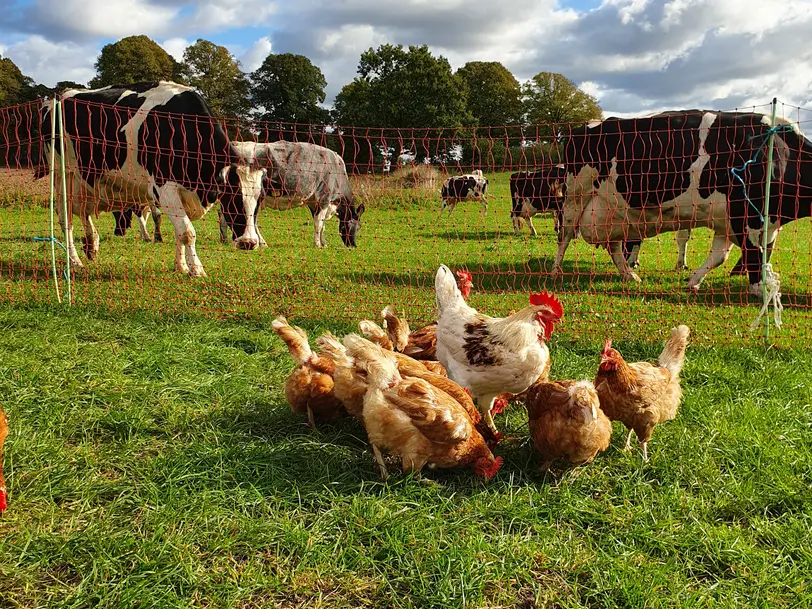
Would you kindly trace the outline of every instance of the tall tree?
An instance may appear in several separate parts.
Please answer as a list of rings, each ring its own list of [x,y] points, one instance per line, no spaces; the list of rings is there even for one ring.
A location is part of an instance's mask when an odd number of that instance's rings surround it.
[[[147,36],[138,35],[123,38],[116,42],[104,46],[94,65],[98,75],[90,81],[90,87],[99,87],[115,84],[124,84],[142,81],[161,80],[183,81],[180,64],[173,59],[165,50]]]
[[[523,86],[523,93],[525,109],[525,118],[528,123],[546,125],[577,122],[584,122],[602,117],[602,111],[595,97],[579,89],[573,81],[558,73],[540,72]]]
[[[262,107],[259,118],[272,124],[268,125],[268,129],[279,129],[279,123],[326,123],[329,118],[329,112],[319,105],[326,100],[325,89],[327,82],[320,68],[314,65],[307,57],[288,53],[282,54],[269,54],[258,69],[251,74],[251,97],[254,107]]]
[[[359,76],[341,90],[335,101],[336,118],[343,125],[402,127],[450,127],[473,123],[473,117],[466,107],[466,97],[458,81],[452,73],[448,60],[442,56],[434,57],[426,45],[405,48],[401,45],[384,44],[375,51],[371,48],[362,54],[358,67]]]
[[[195,43],[185,49],[181,71],[183,79],[202,93],[215,116],[234,118],[244,117],[250,109],[249,84],[246,76],[242,71],[239,61],[224,47],[199,38]]]
[[[0,106],[5,106],[14,105],[30,101],[36,98],[35,90],[36,86],[33,80],[29,77],[24,75],[18,67],[11,59],[0,57]]]
[[[477,119],[479,126],[494,127],[519,123],[522,117],[521,86],[512,73],[500,62],[487,62],[475,61],[466,63],[456,73],[466,92],[468,110]]]

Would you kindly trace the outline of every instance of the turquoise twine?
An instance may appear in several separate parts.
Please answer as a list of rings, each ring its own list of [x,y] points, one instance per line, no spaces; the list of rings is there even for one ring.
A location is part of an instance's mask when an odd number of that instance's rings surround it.
[[[55,243],[61,247],[67,254],[67,249],[59,240],[54,237],[33,237],[33,241],[38,242],[51,242]],[[63,269],[62,275],[67,282],[68,276],[67,269]]]
[[[731,174],[743,185],[744,196],[748,204],[755,210],[763,224],[767,224],[761,210],[756,207],[749,197],[747,190],[747,186],[742,177],[738,174],[743,173],[749,164],[756,162],[764,146],[772,135],[782,132],[794,131],[792,125],[785,123],[772,127],[764,133],[760,135],[750,136],[748,140],[753,140],[760,137],[762,140],[752,159],[748,160],[740,167],[735,167],[730,169]],[[772,172],[772,167],[768,169]]]

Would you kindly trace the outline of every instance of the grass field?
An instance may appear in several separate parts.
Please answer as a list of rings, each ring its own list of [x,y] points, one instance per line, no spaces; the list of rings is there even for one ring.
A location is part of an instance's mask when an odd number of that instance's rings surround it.
[[[74,276],[75,308],[55,307],[48,246],[30,240],[47,234],[47,216],[26,193],[5,196],[0,211],[0,330],[0,400],[12,428],[3,454],[10,508],[0,520],[0,607],[463,607],[512,608],[719,607],[812,607],[812,541],[812,356],[809,351],[812,268],[809,221],[797,222],[782,233],[775,263],[783,278],[785,326],[768,351],[746,329],[758,311],[758,298],[745,296],[744,279],[726,276],[739,254],[709,276],[698,299],[680,292],[687,274],[671,271],[676,253],[672,235],[647,243],[641,256],[643,286],[621,286],[606,254],[579,242],[564,263],[575,274],[553,286],[545,272],[554,254],[550,219],[536,219],[539,238],[511,236],[505,175],[491,177],[495,196],[484,220],[474,204],[460,206],[450,220],[436,220],[438,201],[394,187],[373,192],[357,251],[341,248],[334,219],[328,227],[329,250],[315,251],[308,211],[263,211],[261,224],[270,248],[248,254],[219,245],[214,217],[199,224],[198,250],[210,277],[195,282],[172,274],[173,242],[167,220],[163,244],[141,244],[134,229],[123,240],[112,237],[112,218],[101,218],[102,260]],[[683,375],[685,395],[678,418],[654,431],[649,462],[622,452],[623,429],[616,423],[611,448],[588,466],[539,475],[520,406],[497,418],[507,437],[496,450],[506,464],[487,485],[467,469],[426,474],[434,485],[397,474],[381,483],[360,425],[348,419],[312,431],[284,402],[282,384],[293,363],[269,326],[273,315],[284,313],[315,337],[326,328],[342,335],[392,301],[416,323],[433,319],[433,274],[439,261],[474,272],[473,305],[498,314],[525,304],[528,291],[552,287],[565,304],[565,322],[552,338],[553,378],[592,378],[607,334],[630,360],[656,358],[669,327],[686,322],[694,332]],[[702,229],[689,245],[689,265],[695,268],[704,259],[709,239]]]
[[[335,218],[327,224],[328,249],[314,249],[312,221],[306,209],[262,211],[260,223],[269,248],[246,253],[220,243],[216,214],[197,222],[198,252],[209,277],[193,281],[172,272],[174,242],[170,222],[164,219],[164,244],[142,243],[135,227],[123,238],[113,236],[113,216],[105,213],[97,222],[101,236],[101,259],[75,272],[73,294],[77,303],[109,310],[179,313],[196,312],[218,317],[268,319],[279,312],[320,322],[339,320],[349,323],[376,313],[391,302],[417,324],[434,319],[433,280],[438,264],[467,268],[474,274],[473,304],[500,315],[525,304],[529,292],[549,288],[561,297],[569,316],[560,331],[575,339],[591,338],[610,329],[616,337],[658,339],[663,327],[679,320],[691,325],[698,343],[761,343],[763,331],[751,336],[748,329],[758,312],[761,297],[747,295],[746,278],[727,275],[740,256],[737,247],[725,265],[709,273],[698,296],[689,295],[684,288],[689,272],[675,272],[676,248],[673,232],[645,242],[641,256],[641,285],[623,284],[606,251],[574,240],[564,260],[564,277],[554,282],[549,275],[556,245],[550,216],[536,217],[537,237],[531,237],[526,227],[518,238],[512,234],[507,173],[489,175],[491,196],[488,215],[483,218],[476,203],[461,204],[450,218],[438,216],[438,192],[407,189],[395,179],[356,187],[367,208],[357,250],[348,250],[341,244]],[[50,234],[47,209],[31,205],[32,195],[8,194],[0,211],[0,296],[12,302],[57,302],[50,272],[50,245],[30,240]],[[812,223],[806,218],[784,228],[773,261],[782,278],[784,329],[770,336],[780,346],[807,344],[812,337]],[[710,230],[697,228],[689,245],[688,264],[692,271],[703,262],[710,248]],[[61,271],[65,254],[57,247]],[[37,195],[42,200],[42,180]]]

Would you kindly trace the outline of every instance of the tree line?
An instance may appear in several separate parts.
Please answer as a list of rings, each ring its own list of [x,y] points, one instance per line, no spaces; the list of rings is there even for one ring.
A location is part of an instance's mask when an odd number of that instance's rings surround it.
[[[49,88],[24,75],[10,58],[0,58],[0,106],[16,105],[55,94],[67,88],[91,88],[149,80],[171,80],[197,88],[217,116],[224,118],[231,134],[244,139],[308,139],[339,151],[350,164],[380,165],[384,150],[402,150],[429,162],[460,162],[491,165],[513,164],[514,155],[527,156],[528,142],[538,147],[539,154],[552,154],[549,146],[557,136],[552,125],[602,118],[598,101],[560,73],[541,72],[521,84],[501,62],[471,61],[454,71],[446,58],[433,55],[427,46],[384,44],[361,53],[356,76],[339,91],[332,110],[324,109],[326,80],[320,68],[303,55],[270,53],[256,70],[247,73],[227,48],[202,39],[187,47],[180,63],[146,35],[129,36],[103,47],[94,65],[97,74],[87,84],[63,81]]]

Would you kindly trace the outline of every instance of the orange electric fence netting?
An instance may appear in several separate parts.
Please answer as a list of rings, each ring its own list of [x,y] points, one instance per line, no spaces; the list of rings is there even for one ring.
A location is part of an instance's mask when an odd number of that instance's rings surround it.
[[[101,107],[64,115],[69,141],[78,151],[105,149],[78,173],[108,187],[104,195],[79,189],[69,170],[65,181],[73,217],[74,264],[70,266],[70,302],[75,306],[267,319],[282,313],[294,321],[357,323],[363,317],[380,321],[380,311],[390,303],[415,327],[434,320],[434,274],[439,264],[472,272],[474,286],[468,302],[485,313],[502,316],[525,305],[530,292],[550,289],[565,305],[565,322],[558,332],[574,339],[623,338],[660,341],[678,322],[690,324],[695,344],[760,344],[764,336],[764,316],[754,332],[749,331],[761,308],[762,296],[748,293],[748,275],[734,272],[742,252],[733,242],[726,262],[708,271],[696,292],[686,289],[690,278],[721,245],[712,228],[730,223],[736,213],[761,213],[767,139],[750,141],[740,125],[718,135],[715,149],[740,149],[722,160],[679,130],[697,129],[674,113],[665,132],[640,117],[613,133],[609,123],[487,127],[450,129],[346,127],[216,120],[231,140],[268,173],[257,218],[259,248],[253,249],[244,224],[221,224],[219,200],[204,210],[198,197],[181,197],[196,234],[195,248],[206,277],[191,277],[176,270],[176,253],[188,254],[188,235],[172,209],[151,207],[149,181],[123,187],[109,172],[113,159],[132,161],[126,141],[101,141],[132,128],[133,110],[106,114]],[[0,109],[0,299],[7,303],[57,303],[50,237],[52,216],[59,297],[66,297],[67,243],[58,218],[63,177],[58,161],[54,169],[54,212],[50,213],[49,133],[43,133],[42,101]],[[769,260],[780,277],[783,328],[776,329],[770,307],[770,340],[781,345],[804,345],[812,336],[812,229],[808,216],[812,194],[812,143],[777,131],[772,194],[781,200],[781,229]],[[141,165],[149,155],[169,161],[157,164],[160,175],[207,193],[214,177],[202,169],[217,162],[210,117],[174,114],[141,126],[164,131],[136,151]],[[747,188],[729,191],[738,202],[712,207],[700,200],[702,175],[721,175],[751,159],[762,144],[761,156],[742,171]],[[630,242],[623,251],[629,265],[625,282],[601,238],[609,233],[609,223],[628,236],[647,224],[666,226],[666,232],[651,230],[636,250]],[[577,216],[565,211],[576,204],[586,210],[555,274],[554,264],[559,245],[555,229],[562,220],[564,233]],[[319,209],[291,203],[290,197],[337,203],[336,217],[327,220],[321,237]],[[693,214],[690,236],[673,231],[674,206],[668,202],[681,193],[681,208]],[[573,152],[596,168],[594,175],[566,178]],[[778,113],[805,128],[803,110],[779,104]],[[618,192],[650,206],[644,214],[627,208]],[[606,135],[594,146],[586,140],[596,131]],[[747,109],[770,116],[771,106]],[[534,204],[545,211],[531,219]],[[228,178],[218,188],[235,188]],[[278,142],[267,147],[246,144]]]

